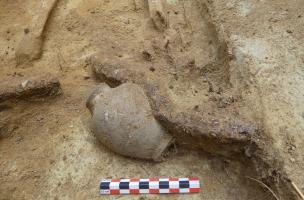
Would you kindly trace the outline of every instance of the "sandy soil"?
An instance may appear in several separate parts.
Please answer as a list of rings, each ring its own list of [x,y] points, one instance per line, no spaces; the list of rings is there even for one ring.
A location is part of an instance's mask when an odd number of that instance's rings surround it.
[[[191,71],[191,62],[195,59],[195,65],[200,69],[206,66],[214,71],[209,76],[215,90],[225,89],[230,95],[229,70],[223,61],[219,59],[221,49],[206,19],[196,1],[167,1],[168,16],[175,31],[166,33],[174,40],[169,54],[161,49],[152,55],[152,62],[143,57],[142,51],[151,52],[151,49],[162,45],[166,38],[159,38],[159,32],[154,29],[150,21],[146,2],[135,0],[86,0],[59,0],[48,22],[46,29],[42,57],[38,60],[25,65],[16,66],[15,50],[23,35],[25,29],[29,27],[34,16],[41,5],[41,1],[19,0],[1,0],[0,5],[0,80],[15,77],[26,77],[46,73],[53,73],[60,80],[63,92],[61,96],[33,101],[18,101],[8,102],[6,109],[0,111],[0,122],[5,130],[0,140],[0,199],[100,199],[98,188],[100,179],[105,178],[138,177],[151,177],[168,176],[172,177],[189,176],[196,176],[201,178],[203,185],[201,193],[192,195],[165,195],[129,196],[109,197],[113,199],[199,199],[233,200],[274,199],[269,192],[247,177],[256,177],[255,172],[246,164],[218,156],[213,156],[200,151],[194,151],[178,146],[177,153],[170,155],[166,162],[156,163],[125,158],[111,152],[99,144],[86,125],[90,115],[85,106],[86,99],[97,83],[86,60],[97,52],[109,60],[133,60],[129,64],[133,70],[142,71],[154,77],[161,77],[162,84],[166,85],[169,91],[170,98],[174,100],[174,105],[184,111],[191,109],[198,105],[203,109],[205,104],[209,103],[210,81],[200,80],[196,71]],[[241,101],[235,105],[242,116],[244,112],[251,118],[260,118]],[[241,13],[246,14],[248,9],[245,5]],[[234,107],[226,110],[234,114]],[[176,80],[176,74],[180,75],[180,79]],[[182,50],[178,53],[177,49],[182,46]]]
[[[304,52],[303,45],[304,41],[303,28],[304,21],[303,18],[304,2],[299,0],[287,1],[269,1],[265,2],[255,1],[216,1],[208,7],[215,24],[222,24],[217,28],[221,36],[226,39],[229,51],[236,57],[228,64],[230,65],[231,81],[233,85],[241,90],[248,89],[248,95],[244,96],[247,105],[251,105],[261,117],[259,118],[263,124],[264,134],[269,139],[258,143],[264,152],[262,157],[270,166],[272,172],[276,168],[281,168],[279,175],[294,182],[303,192],[304,186],[303,172],[304,152],[303,146],[304,142],[303,129],[303,59]],[[285,186],[278,191],[282,191],[287,188]],[[222,9],[225,5],[230,9]]]

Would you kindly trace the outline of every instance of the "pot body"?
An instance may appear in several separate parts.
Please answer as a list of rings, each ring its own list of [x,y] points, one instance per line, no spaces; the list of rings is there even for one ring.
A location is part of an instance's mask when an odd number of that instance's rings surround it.
[[[142,88],[136,84],[126,83],[116,88],[111,88],[105,84],[99,84],[95,90],[89,98],[87,102],[87,107],[90,109],[92,116],[91,126],[94,133],[100,142],[115,152],[126,156],[145,159],[151,159],[157,161],[162,160],[162,154],[165,152],[172,141],[172,136],[166,133],[160,124],[155,120],[148,100]]]

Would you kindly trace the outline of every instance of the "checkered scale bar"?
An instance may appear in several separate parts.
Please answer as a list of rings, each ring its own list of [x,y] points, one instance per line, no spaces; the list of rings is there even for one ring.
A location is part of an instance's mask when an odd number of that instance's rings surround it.
[[[133,194],[161,194],[184,193],[196,193],[200,192],[200,182],[198,178],[152,178],[148,179],[129,179],[107,180],[102,180],[100,184],[100,195],[112,195]]]

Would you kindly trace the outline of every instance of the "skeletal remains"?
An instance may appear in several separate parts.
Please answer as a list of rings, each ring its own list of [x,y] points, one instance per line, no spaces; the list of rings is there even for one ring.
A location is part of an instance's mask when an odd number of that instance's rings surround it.
[[[18,46],[15,53],[17,64],[20,64],[32,61],[33,60],[38,59],[41,57],[43,44],[43,37],[46,27],[47,22],[51,13],[57,2],[57,0],[50,0],[46,1],[41,1],[41,8],[32,23],[31,27],[25,31],[25,34]]]
[[[166,15],[163,9],[162,3],[161,0],[148,0],[149,8],[150,17],[153,21],[153,22],[157,29],[163,31],[167,26]]]
[[[56,5],[58,0],[48,0],[46,1],[42,1],[41,5],[41,9],[39,9],[39,13],[35,17],[30,28],[26,29],[25,33],[16,50],[15,55],[16,61],[18,65],[20,64],[29,62],[40,58],[42,54],[42,49],[43,45],[44,35],[47,23],[52,12],[52,11]],[[162,2],[159,0],[148,0],[150,16],[157,29],[163,31],[167,27],[166,16],[163,10]]]

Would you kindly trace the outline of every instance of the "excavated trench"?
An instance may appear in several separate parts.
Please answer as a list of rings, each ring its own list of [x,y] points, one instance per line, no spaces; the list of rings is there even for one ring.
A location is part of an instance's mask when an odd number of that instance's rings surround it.
[[[177,170],[182,169],[187,174],[205,176],[209,175],[199,173],[200,168],[186,167],[197,159],[201,159],[196,165],[201,165],[203,160],[208,160],[210,155],[201,151],[211,153],[224,162],[223,166],[229,165],[240,171],[233,174],[254,182],[255,186],[249,185],[248,193],[262,192],[261,198],[276,199],[265,187],[264,183],[284,199],[295,199],[295,194],[288,177],[284,172],[281,161],[274,156],[269,156],[270,152],[265,150],[267,146],[271,146],[271,141],[265,133],[261,108],[253,109],[248,102],[248,95],[252,92],[246,84],[240,86],[235,84],[236,76],[238,83],[243,81],[245,75],[241,76],[234,63],[235,55],[230,50],[230,42],[226,39],[220,23],[213,18],[214,2],[201,0],[186,1],[164,0],[160,6],[137,0],[113,2],[107,1],[98,2],[92,0],[86,3],[81,1],[69,2],[60,0],[53,9],[55,0],[51,2],[53,11],[49,19],[43,19],[47,24],[42,25],[44,33],[40,33],[46,37],[44,47],[38,47],[44,53],[31,70],[31,55],[22,56],[30,61],[20,68],[22,73],[29,74],[38,66],[45,65],[51,68],[45,71],[55,72],[63,82],[64,97],[60,98],[50,105],[32,105],[34,114],[54,110],[68,117],[63,119],[63,123],[47,122],[51,129],[60,133],[51,137],[43,135],[40,144],[45,139],[52,141],[46,145],[47,150],[39,150],[42,155],[47,156],[49,150],[53,161],[46,165],[42,171],[49,177],[41,190],[50,187],[48,194],[36,195],[37,198],[59,198],[54,192],[68,192],[63,198],[98,198],[88,193],[73,195],[73,190],[68,188],[68,185],[76,185],[77,190],[85,190],[89,186],[91,194],[94,190],[88,180],[82,184],[78,184],[84,176],[95,177],[101,170],[104,177],[108,174],[124,175],[141,174],[157,176],[159,171],[164,175],[183,174]],[[79,110],[83,111],[84,98],[99,82],[104,82],[113,88],[125,83],[134,83],[143,88],[149,100],[154,116],[167,131],[172,134],[181,153],[169,155],[168,161],[157,164],[118,157],[97,144],[96,140],[88,130],[85,124],[89,118],[87,114],[79,120]],[[36,133],[30,122],[34,117],[31,110],[24,111],[29,104],[22,104],[4,118],[13,124],[20,120],[25,120],[27,129]],[[1,177],[5,183],[17,181],[9,174],[19,170],[6,170],[14,164],[2,162],[0,166],[5,169]],[[7,145],[14,137],[2,142],[4,152],[11,152]],[[212,161],[204,166],[216,167],[219,161]],[[220,181],[224,186],[229,187],[230,182],[238,181],[236,177],[233,181]],[[12,188],[12,195],[6,193],[8,198],[18,197]],[[89,74],[85,80],[77,81],[84,73]],[[15,64],[11,59],[5,59],[7,66]],[[127,163],[130,168],[120,169],[121,163]],[[53,117],[49,117],[49,121],[57,121],[58,115]],[[25,113],[19,117],[14,116],[21,111]],[[29,133],[30,141],[37,137]],[[47,124],[41,128],[48,132]],[[244,198],[246,194],[241,197],[229,197],[233,199]],[[0,186],[0,191],[6,190],[5,186]],[[170,169],[174,168],[175,164],[177,169],[171,173]],[[55,58],[59,67],[53,65]],[[66,100],[74,106],[65,105]],[[99,168],[94,165],[108,165]],[[14,149],[13,157],[18,157]],[[5,68],[10,74],[14,71]],[[217,168],[216,173],[224,170]],[[58,161],[56,157],[65,157]],[[58,146],[57,151],[51,146]],[[80,159],[84,161],[77,166]],[[68,127],[63,125],[72,122]],[[202,197],[213,197],[208,194]],[[60,107],[56,102],[64,104]],[[25,144],[24,149],[31,142]],[[69,44],[75,41],[76,45]],[[72,73],[73,77],[67,79]],[[219,173],[220,180],[223,176]],[[74,151],[80,151],[76,155]],[[38,107],[42,106],[41,112]],[[257,184],[260,188],[255,188]]]
[[[245,163],[256,173],[256,177],[268,185],[272,185],[274,190],[287,199],[295,199],[295,194],[286,175],[282,169],[282,164],[274,158],[269,160],[264,159],[266,153],[263,148],[271,140],[265,136],[262,124],[262,120],[256,110],[252,110],[243,99],[243,95],[250,91],[245,87],[239,88],[232,85],[230,81],[231,70],[230,61],[234,59],[233,55],[228,52],[227,42],[219,34],[219,27],[212,22],[208,7],[212,6],[210,2],[200,1],[187,2],[181,1],[175,4],[165,3],[166,21],[153,22],[154,18],[146,22],[143,32],[143,47],[142,56],[146,61],[144,65],[135,61],[139,58],[134,55],[129,57],[121,56],[114,60],[108,60],[105,52],[99,53],[87,59],[87,64],[92,67],[94,74],[100,81],[105,82],[113,88],[127,82],[131,82],[141,85],[145,90],[154,111],[154,116],[176,139],[178,144],[193,149],[200,149],[216,155],[220,155],[240,160]],[[125,44],[135,42],[130,38],[126,38]],[[165,23],[165,29],[159,29],[159,23]],[[183,13],[182,18],[176,17],[176,13]],[[263,141],[261,146],[260,141]]]

